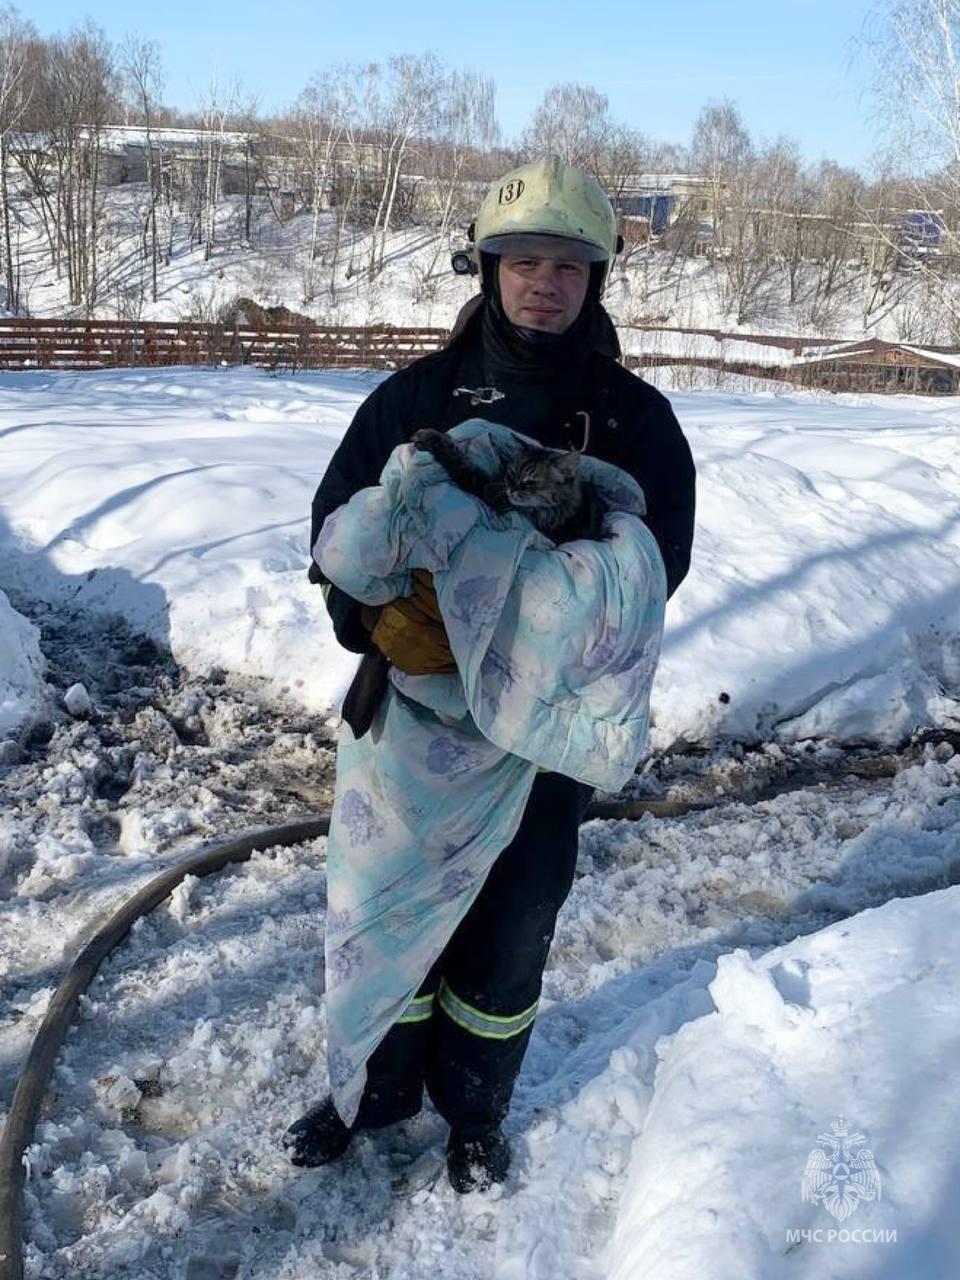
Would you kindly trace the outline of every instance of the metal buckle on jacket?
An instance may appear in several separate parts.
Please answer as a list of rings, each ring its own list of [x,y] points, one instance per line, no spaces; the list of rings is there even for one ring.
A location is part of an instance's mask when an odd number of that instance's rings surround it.
[[[505,394],[493,387],[482,387],[473,389],[465,387],[454,389],[453,396],[465,395],[470,396],[471,406],[484,405],[489,405],[505,398]]]
[[[578,447],[571,445],[571,452],[585,453],[589,444],[591,427],[591,419],[590,414],[586,411],[581,410],[576,412],[574,418],[583,418],[583,432],[581,445]],[[567,432],[572,435],[572,428],[571,423],[565,423]]]

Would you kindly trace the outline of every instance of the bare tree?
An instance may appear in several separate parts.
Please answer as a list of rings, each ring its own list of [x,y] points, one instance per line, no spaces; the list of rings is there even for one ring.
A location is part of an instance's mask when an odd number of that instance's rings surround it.
[[[130,35],[122,48],[120,65],[128,95],[144,128],[144,146],[148,197],[142,232],[142,252],[150,267],[151,300],[155,303],[158,298],[158,263],[161,257],[158,230],[157,210],[162,196],[162,154],[155,141],[155,119],[163,84],[163,78],[158,44]]]
[[[116,82],[113,50],[102,31],[89,23],[68,35],[45,42],[35,64],[33,105],[36,139],[20,151],[21,166],[31,182],[30,197],[46,230],[58,278],[66,274],[70,304],[90,311],[97,301],[99,281],[99,253],[103,198],[104,130],[116,106]]]
[[[722,221],[722,238],[715,255],[719,291],[725,310],[735,318],[737,324],[745,324],[767,318],[777,293],[777,264],[775,249],[777,214],[764,206],[756,184],[756,172],[742,168],[725,186],[729,202],[724,209]]]
[[[709,104],[701,110],[695,126],[691,146],[691,160],[695,171],[704,181],[708,215],[712,231],[709,253],[720,268],[715,280],[722,306],[741,323],[757,318],[765,306],[770,291],[772,272],[771,217],[756,189],[757,174],[753,146],[736,106],[728,101]]]
[[[8,7],[0,10],[0,198],[2,230],[3,265],[7,308],[14,312],[19,310],[20,298],[19,258],[13,253],[12,216],[8,186],[8,166],[10,159],[10,139],[23,122],[33,91],[33,86],[27,73],[30,59],[30,41],[36,39],[36,31],[23,21],[14,9]]]
[[[960,300],[951,280],[960,266],[960,6],[960,0],[892,0],[879,13],[866,44],[875,61],[877,97],[885,116],[889,146],[889,170],[894,176],[901,207],[892,214],[886,209],[884,221],[873,218],[875,239],[882,244],[892,271],[925,277],[927,294],[949,315],[953,331],[960,330]],[[925,245],[907,233],[909,215],[928,219],[931,243]]]
[[[607,98],[593,87],[574,83],[552,85],[546,92],[522,137],[521,146],[527,157],[551,153],[601,179],[602,157],[608,145],[612,128]]]
[[[791,139],[781,138],[758,154],[754,168],[753,185],[758,208],[766,212],[770,220],[769,251],[774,254],[786,280],[790,305],[797,302],[805,285],[809,216],[813,203],[814,193],[803,173],[797,145]]]
[[[810,179],[816,194],[813,218],[809,220],[808,251],[814,270],[812,299],[809,312],[809,321],[824,333],[835,327],[843,306],[852,298],[864,278],[869,289],[871,276],[882,278],[884,266],[877,256],[878,241],[863,211],[864,181],[857,171],[826,161],[821,163]]]
[[[348,241],[350,257],[347,275],[352,274],[357,241],[357,235],[351,232],[351,226],[365,180],[369,152],[356,121],[352,120],[346,126],[344,140],[344,160],[336,166],[334,185],[335,216],[333,230],[333,239],[329,256],[329,282],[331,301],[336,300],[336,279],[342,255],[345,237]]]
[[[648,167],[653,171],[656,154],[656,147],[639,131],[620,124],[610,124],[606,130],[599,151],[594,175],[615,205],[621,200],[632,182]]]
[[[339,68],[314,77],[300,95],[294,111],[294,128],[306,169],[304,185],[312,210],[308,258],[305,274],[304,299],[308,300],[313,297],[315,290],[314,264],[320,253],[320,220],[325,203],[332,202],[337,160],[349,140],[352,119],[356,109],[352,87],[353,76],[349,68]],[[340,218],[335,233],[337,244],[334,248],[334,258],[339,244]]]
[[[432,279],[454,220],[464,220],[467,210],[475,204],[475,194],[466,190],[464,180],[468,167],[478,152],[488,151],[498,142],[499,132],[495,109],[495,86],[493,80],[478,73],[453,70],[446,78],[443,85],[433,146],[429,148],[428,183],[433,214],[440,213],[436,226],[436,249],[423,274],[424,284]]]
[[[386,247],[403,175],[415,140],[428,137],[438,124],[444,75],[442,66],[434,54],[427,54],[417,57],[406,55],[389,59],[386,84],[382,85],[373,80],[368,101],[374,109],[376,122],[382,139],[382,154],[380,196],[374,220],[368,270],[371,278],[383,269]]]
[[[753,148],[749,135],[734,104],[726,100],[720,103],[710,103],[701,111],[694,128],[690,157],[694,171],[706,179],[710,214],[717,248],[722,252],[724,237],[724,217],[728,201],[728,190],[741,181],[752,160]]]
[[[244,214],[243,244],[246,249],[251,246],[253,235],[254,196],[259,184],[270,185],[271,179],[270,169],[271,159],[265,153],[266,140],[261,134],[258,116],[258,104],[255,97],[250,97],[243,103],[237,102],[234,120],[235,127],[241,134]]]
[[[217,214],[222,188],[223,166],[227,143],[227,127],[235,110],[239,94],[235,82],[224,89],[214,75],[199,105],[202,132],[201,137],[201,165],[196,186],[197,203],[196,224],[198,242],[203,244],[205,262],[212,257],[216,240]]]

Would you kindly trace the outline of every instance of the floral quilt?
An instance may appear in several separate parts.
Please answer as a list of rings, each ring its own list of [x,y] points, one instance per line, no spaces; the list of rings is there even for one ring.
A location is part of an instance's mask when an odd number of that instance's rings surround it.
[[[338,751],[336,789],[328,847],[326,966],[329,1071],[335,1104],[347,1124],[357,1115],[368,1057],[404,1010],[475,898],[491,865],[515,834],[537,769],[557,771],[609,792],[617,792],[632,774],[646,744],[651,686],[659,654],[666,592],[665,570],[655,540],[643,522],[644,497],[635,480],[613,465],[585,456],[582,474],[602,491],[608,509],[603,540],[553,544],[516,511],[500,515],[456,487],[433,457],[405,443],[393,451],[377,486],[362,490],[326,519],[312,553],[327,579],[361,602],[375,606],[412,593],[412,570],[430,571],[458,672],[410,676],[396,670],[370,731],[356,742],[345,727]],[[488,472],[502,465],[499,455],[522,437],[502,426],[472,419],[452,430]]]

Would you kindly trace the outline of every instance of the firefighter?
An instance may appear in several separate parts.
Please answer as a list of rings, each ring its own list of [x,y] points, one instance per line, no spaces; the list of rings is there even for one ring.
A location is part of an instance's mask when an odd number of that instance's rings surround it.
[[[693,534],[695,473],[690,451],[666,397],[618,364],[619,343],[601,297],[619,241],[613,208],[598,183],[554,155],[509,172],[488,190],[474,226],[470,266],[479,276],[481,291],[463,310],[446,349],[419,359],[382,382],[360,407],[318,487],[312,510],[312,547],[325,517],[363,487],[375,485],[392,450],[425,425],[446,431],[466,419],[481,418],[511,427],[553,449],[581,449],[622,468],[638,479],[647,500],[647,523],[660,548],[671,594],[687,573]],[[497,859],[477,897],[408,1008],[367,1062],[367,1086],[354,1124],[344,1125],[329,1096],[294,1123],[284,1138],[295,1165],[320,1166],[343,1154],[357,1130],[379,1128],[416,1115],[425,1092],[450,1126],[446,1165],[453,1188],[462,1193],[505,1180],[511,1153],[502,1126],[535,1020],[544,969],[558,913],[573,884],[580,822],[590,798],[589,788],[560,774],[542,773],[536,778],[517,835]],[[372,611],[328,584],[327,605],[339,643],[358,654],[385,651],[392,665],[414,673],[455,669],[429,582],[420,581],[414,596]]]

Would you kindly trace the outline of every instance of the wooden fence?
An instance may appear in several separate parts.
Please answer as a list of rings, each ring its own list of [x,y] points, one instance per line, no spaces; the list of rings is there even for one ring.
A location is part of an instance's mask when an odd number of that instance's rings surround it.
[[[718,341],[747,341],[765,346],[771,346],[788,350],[793,354],[798,355],[808,348],[816,348],[840,343],[844,339],[824,337],[804,337],[784,335],[748,335],[733,333],[714,328],[690,327],[650,324],[630,324],[618,328],[628,328],[635,332],[676,333],[680,334],[710,337]]]
[[[721,357],[690,355],[675,355],[664,353],[651,353],[644,355],[628,354],[623,357],[623,363],[628,368],[639,371],[661,367],[684,367],[697,368],[725,374],[735,374],[751,378],[795,382],[801,382],[800,372],[789,365],[774,365],[757,363],[741,360],[725,360]]]
[[[442,347],[448,336],[447,330],[438,328],[352,327],[272,325],[265,327],[178,322],[12,319],[0,319],[0,370],[36,369],[81,370],[167,365],[249,365],[259,368],[294,370],[339,367],[395,368]]]
[[[840,359],[797,364],[773,365],[703,356],[675,356],[658,352],[643,356],[631,355],[624,358],[625,366],[642,372],[662,366],[687,367],[710,371],[716,375],[721,387],[723,375],[738,375],[749,379],[782,382],[802,389],[881,394],[960,395],[960,368],[937,367],[934,363],[898,363],[895,356],[884,362],[879,359],[857,363]]]
[[[0,319],[0,370],[85,370],[166,365],[249,366],[265,369],[287,370],[355,367],[393,370],[442,347],[450,336],[443,328],[355,327],[277,324],[251,325],[167,322],[20,319]],[[960,394],[960,365],[942,357],[948,349],[931,347],[921,351],[871,339],[817,360],[793,361],[810,347],[824,346],[824,339],[724,334],[715,330],[676,330],[785,350],[783,364],[773,364],[717,355],[656,352],[624,356],[625,367],[641,370],[665,365],[686,366],[833,390]]]
[[[0,318],[0,370],[46,369],[63,370],[92,370],[125,367],[176,365],[248,365],[259,368],[291,370],[348,367],[397,368],[442,347],[450,334],[443,328],[359,327],[272,324],[266,327],[192,322],[157,322]],[[691,365],[767,377],[789,379],[786,368],[727,362],[718,357],[659,355],[625,355],[623,364],[635,370],[665,364]],[[758,338],[758,342],[799,349],[806,339]],[[714,330],[675,330],[669,331],[708,334],[719,339],[730,336]]]

